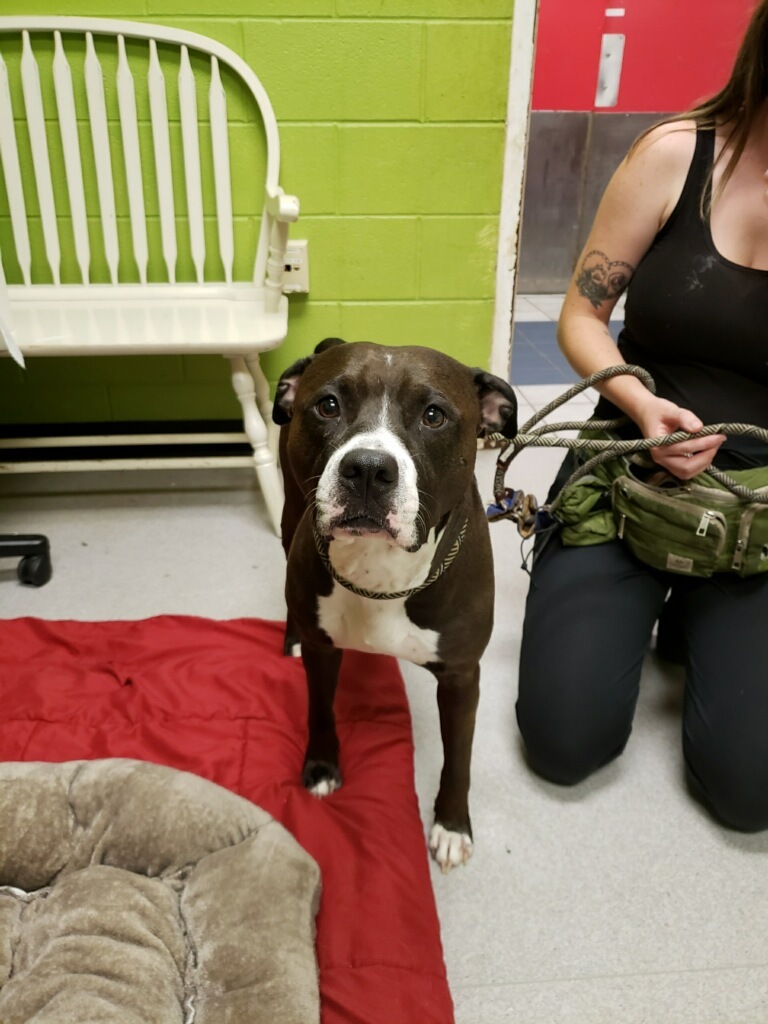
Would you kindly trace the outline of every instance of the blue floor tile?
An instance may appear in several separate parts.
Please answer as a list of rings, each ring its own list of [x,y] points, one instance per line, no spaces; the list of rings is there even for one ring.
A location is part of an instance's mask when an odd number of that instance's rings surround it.
[[[534,322],[519,321],[515,323],[510,378],[516,386],[574,383],[580,378],[572,369],[558,347],[556,336],[556,321]],[[623,325],[621,321],[610,321],[609,326],[612,335],[616,340]]]

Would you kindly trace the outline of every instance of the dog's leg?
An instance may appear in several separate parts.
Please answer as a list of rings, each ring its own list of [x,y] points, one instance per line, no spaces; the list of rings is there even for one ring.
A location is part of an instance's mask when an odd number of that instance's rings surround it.
[[[439,791],[435,803],[435,821],[430,834],[429,844],[435,858],[445,874],[453,867],[467,862],[473,851],[472,834],[468,805],[471,753],[479,694],[479,666],[468,675],[459,673],[436,672],[438,683],[437,694],[444,758]]]
[[[308,688],[308,715],[309,737],[302,775],[303,785],[317,796],[327,796],[341,786],[342,782],[338,761],[339,743],[336,732],[333,705],[343,651],[331,646],[323,647],[309,646],[302,644],[302,658],[306,673]]]

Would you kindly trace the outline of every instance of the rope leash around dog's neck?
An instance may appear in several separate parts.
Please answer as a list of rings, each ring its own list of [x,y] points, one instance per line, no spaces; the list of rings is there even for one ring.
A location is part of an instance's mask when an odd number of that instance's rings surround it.
[[[752,436],[768,443],[768,430],[753,425],[736,423],[710,424],[697,433],[678,431],[665,436],[632,440],[549,437],[559,431],[603,431],[616,429],[630,421],[626,417],[610,420],[569,421],[535,427],[549,414],[588,388],[617,376],[630,375],[640,379],[652,393],[656,394],[655,381],[644,369],[630,364],[623,364],[607,368],[583,379],[540,410],[524,424],[516,436],[511,440],[500,434],[491,435],[491,439],[501,442],[503,446],[498,458],[494,483],[494,497],[497,503],[489,517],[492,522],[506,517],[515,520],[523,537],[528,537],[535,531],[538,511],[546,511],[551,517],[567,487],[591,472],[599,465],[617,457],[645,452],[655,448],[722,433],[732,436]],[[504,478],[510,463],[525,447],[560,447],[575,450],[589,449],[598,452],[575,471],[549,505],[540,510],[534,497],[505,487]],[[705,472],[742,501],[768,505],[768,493],[754,491],[740,484],[722,471],[710,466]]]
[[[322,537],[313,525],[313,533],[318,554],[324,566],[334,580],[346,589],[359,596],[374,600],[391,600],[408,598],[427,588],[443,575],[455,559],[466,535],[469,520],[465,518],[450,548],[443,559],[422,583],[412,588],[396,592],[388,592],[372,591],[358,586],[347,580],[338,573],[331,562],[329,550],[330,544],[327,538]],[[438,543],[438,547],[444,543],[447,532],[447,527]]]

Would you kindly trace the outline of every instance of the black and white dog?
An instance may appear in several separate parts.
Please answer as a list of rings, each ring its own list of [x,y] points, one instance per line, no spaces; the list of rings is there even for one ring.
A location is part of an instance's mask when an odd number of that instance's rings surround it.
[[[468,803],[471,750],[479,691],[479,663],[492,629],[494,590],[492,557],[487,522],[474,479],[478,435],[491,432],[516,433],[516,398],[507,382],[425,347],[391,347],[326,339],[312,356],[298,361],[281,375],[272,417],[281,427],[281,455],[287,493],[282,528],[287,558],[288,649],[299,640],[309,688],[309,739],[303,771],[303,784],[319,796],[330,794],[342,783],[333,705],[343,647],[385,653],[423,665],[435,674],[444,759],[429,846],[444,872],[467,861],[473,850]]]

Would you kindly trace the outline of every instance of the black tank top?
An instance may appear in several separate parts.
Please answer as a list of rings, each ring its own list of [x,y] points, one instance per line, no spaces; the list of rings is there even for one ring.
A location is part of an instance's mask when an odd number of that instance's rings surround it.
[[[708,221],[700,216],[700,202],[714,158],[715,131],[698,129],[693,158],[679,202],[636,269],[628,287],[624,326],[617,343],[625,361],[645,368],[655,379],[658,394],[697,414],[705,424],[725,422],[751,423],[768,429],[768,271],[739,266],[720,255],[715,248]],[[756,439],[733,437],[722,446],[714,461],[722,469],[736,469],[768,464],[768,445]],[[600,418],[620,415],[610,402],[601,398],[596,413]],[[639,436],[634,424],[627,428],[624,436]]]

